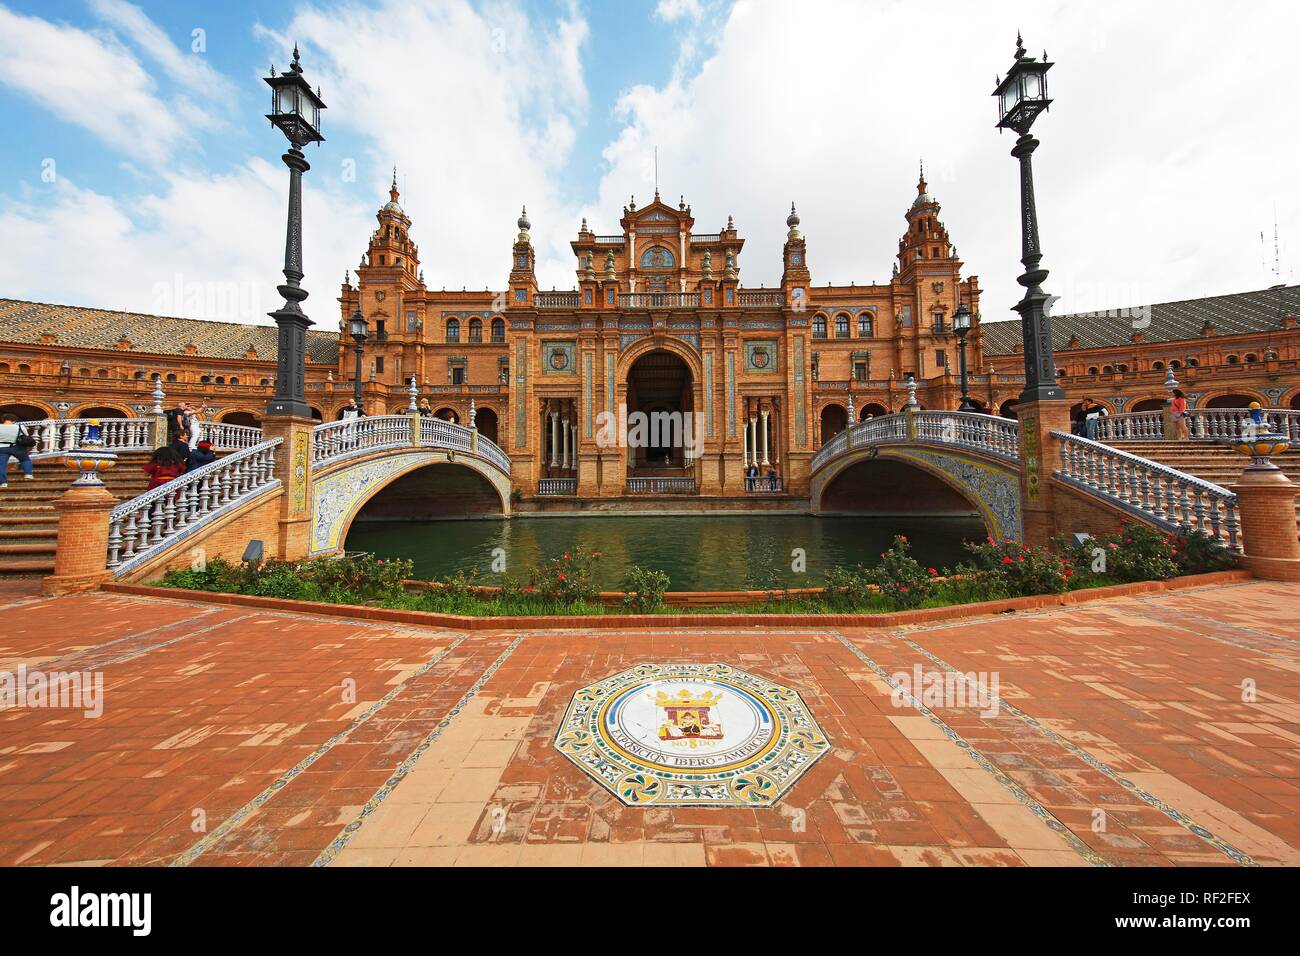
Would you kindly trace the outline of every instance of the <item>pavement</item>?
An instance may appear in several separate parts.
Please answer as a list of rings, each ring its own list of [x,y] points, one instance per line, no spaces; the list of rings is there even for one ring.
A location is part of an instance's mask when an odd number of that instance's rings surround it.
[[[0,865],[190,865],[1069,866],[1294,865],[1300,862],[1300,589],[1252,582],[905,629],[803,628],[460,632],[121,595],[96,594],[45,599],[18,586],[1,589],[0,675],[67,673],[102,680],[102,693],[53,701],[32,697],[0,711]],[[577,691],[646,662],[724,664],[796,691],[830,745],[772,806],[629,806],[553,745]]]

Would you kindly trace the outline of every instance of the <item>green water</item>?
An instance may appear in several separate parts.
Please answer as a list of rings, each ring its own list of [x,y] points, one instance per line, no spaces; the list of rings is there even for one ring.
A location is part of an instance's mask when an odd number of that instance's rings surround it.
[[[874,564],[896,534],[908,536],[915,558],[925,566],[944,567],[962,559],[964,540],[982,540],[986,533],[979,519],[971,517],[833,517],[750,515],[597,516],[571,516],[460,521],[356,522],[347,538],[346,549],[414,560],[417,578],[433,578],[476,569],[481,583],[491,583],[499,577],[491,573],[494,549],[504,548],[507,574],[522,578],[535,564],[578,547],[601,552],[597,575],[602,589],[617,589],[626,567],[636,564],[668,572],[672,590],[720,590],[820,586],[824,572],[835,565]],[[801,547],[806,555],[806,572],[792,571],[792,550]]]

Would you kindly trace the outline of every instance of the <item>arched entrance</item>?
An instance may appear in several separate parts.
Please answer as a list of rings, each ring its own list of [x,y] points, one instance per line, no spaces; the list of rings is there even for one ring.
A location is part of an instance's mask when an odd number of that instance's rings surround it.
[[[999,408],[999,415],[1002,417],[1015,420],[1018,416],[1015,409],[1019,402],[1019,398],[1012,398],[1002,402]]]
[[[686,430],[694,427],[694,390],[691,369],[682,357],[666,349],[654,349],[637,358],[628,370],[626,400],[628,415],[628,454],[629,472],[632,476],[661,474],[665,470],[680,470],[693,464],[687,459],[688,445],[694,445]]]
[[[43,408],[33,405],[21,403],[8,403],[0,406],[0,416],[11,415],[21,421],[38,421],[53,417]]]
[[[476,409],[475,425],[481,437],[485,438],[495,444],[499,444],[498,439],[499,423],[497,413],[493,410],[488,408]]]
[[[864,421],[868,419],[883,416],[889,414],[886,408],[882,405],[878,403],[868,403],[861,408],[858,415],[859,421]]]
[[[844,407],[836,404],[831,404],[824,407],[820,414],[820,436],[821,444],[825,444],[846,428],[847,424],[847,413]]]
[[[1134,404],[1127,410],[1135,413],[1141,412],[1158,411],[1162,411],[1168,402],[1168,399],[1160,398],[1146,398],[1133,403]]]
[[[105,405],[103,406],[90,406],[77,410],[72,417],[86,419],[128,418],[133,417],[129,411],[120,407]]]
[[[219,419],[220,422],[233,425],[251,427],[261,427],[261,419],[249,412],[239,411],[233,411],[222,414]]]
[[[434,417],[446,421],[459,425],[459,416],[455,409],[448,407],[441,407],[434,413]]]
[[[1214,397],[1206,402],[1203,407],[1210,409],[1238,409],[1247,408],[1251,402],[1260,400],[1252,396],[1240,393],[1232,393]]]

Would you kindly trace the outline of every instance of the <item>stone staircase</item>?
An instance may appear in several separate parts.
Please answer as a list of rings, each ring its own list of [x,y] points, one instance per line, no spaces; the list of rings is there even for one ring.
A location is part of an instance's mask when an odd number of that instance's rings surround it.
[[[1248,459],[1225,444],[1204,440],[1115,440],[1106,443],[1115,448],[1164,465],[1224,487],[1229,487],[1235,483],[1248,463]],[[1293,450],[1271,459],[1292,481],[1300,485],[1300,450]],[[1297,522],[1300,526],[1300,502],[1296,506]]]
[[[11,461],[8,476],[8,485],[0,490],[0,580],[17,577],[42,576],[53,573],[57,526],[57,515],[52,502],[65,492],[76,477],[65,465],[61,457],[34,460],[34,478],[25,480],[16,462]],[[146,491],[148,478],[140,468],[150,455],[142,452],[121,452],[114,467],[103,474],[106,485],[122,501]]]

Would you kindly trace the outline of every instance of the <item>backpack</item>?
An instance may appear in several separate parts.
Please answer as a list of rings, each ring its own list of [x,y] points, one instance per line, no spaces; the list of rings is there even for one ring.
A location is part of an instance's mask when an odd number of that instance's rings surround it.
[[[17,435],[13,443],[14,447],[25,448],[31,448],[37,446],[37,440],[32,436],[26,432],[19,426]]]

